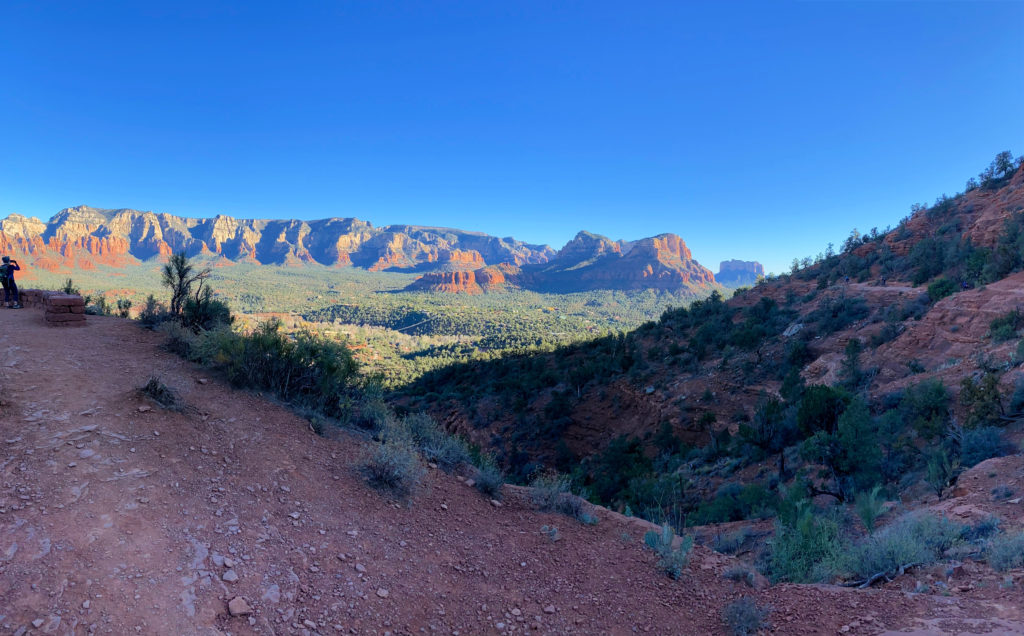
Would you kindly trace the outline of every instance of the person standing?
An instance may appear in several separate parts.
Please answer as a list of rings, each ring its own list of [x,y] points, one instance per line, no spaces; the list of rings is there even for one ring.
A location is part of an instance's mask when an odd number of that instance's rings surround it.
[[[8,256],[3,256],[0,268],[0,281],[2,281],[4,292],[4,302],[5,306],[15,309],[23,308],[21,307],[18,289],[14,279],[14,271],[20,271],[20,267],[17,260],[13,260]],[[13,298],[13,305],[11,302]]]

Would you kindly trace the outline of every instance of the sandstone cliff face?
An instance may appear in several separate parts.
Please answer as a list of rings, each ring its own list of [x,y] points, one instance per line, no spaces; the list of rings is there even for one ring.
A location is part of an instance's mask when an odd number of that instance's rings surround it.
[[[613,289],[628,290],[653,288],[670,290],[703,289],[715,284],[714,275],[692,258],[692,254],[682,239],[674,234],[664,234],[631,242],[617,242],[591,233],[581,232],[564,247],[552,261],[542,266],[523,268],[523,281],[529,288],[544,291],[577,291],[595,289]]]
[[[179,250],[191,255],[222,256],[224,265],[233,262],[286,265],[317,263],[329,266],[358,266],[373,270],[414,269],[475,270],[497,262],[521,264],[546,262],[555,254],[551,247],[453,229],[410,226],[374,227],[369,223],[353,218],[334,218],[310,221],[236,219],[222,215],[207,219],[194,219],[127,209],[106,210],[82,206],[63,209],[48,222],[13,214],[0,221],[0,247],[15,255],[24,255],[31,265],[53,270],[104,265],[120,266],[154,258],[162,259]]]
[[[731,287],[738,287],[751,285],[757,282],[758,277],[763,276],[765,272],[763,267],[758,261],[746,261],[733,259],[728,261],[721,261],[719,271],[715,276],[716,280],[723,285]]]
[[[504,288],[508,282],[513,282],[518,286],[521,269],[506,262],[498,265],[485,267],[472,271],[447,271],[426,273],[406,288],[410,290],[455,293],[479,294]]]
[[[332,218],[312,221],[237,219],[223,215],[203,220],[127,209],[109,210],[80,206],[61,210],[48,222],[13,214],[0,222],[0,249],[24,260],[29,267],[58,271],[105,266],[121,267],[152,259],[164,259],[176,252],[213,258],[219,267],[239,262],[296,266],[313,263],[329,266],[354,266],[373,271],[399,270],[425,272],[410,288],[448,292],[475,293],[511,286],[554,292],[600,289],[632,289],[701,290],[716,283],[712,273],[695,261],[682,238],[669,233],[632,242],[616,241],[582,231],[557,253],[550,247],[456,229],[406,225],[377,227],[355,218]]]

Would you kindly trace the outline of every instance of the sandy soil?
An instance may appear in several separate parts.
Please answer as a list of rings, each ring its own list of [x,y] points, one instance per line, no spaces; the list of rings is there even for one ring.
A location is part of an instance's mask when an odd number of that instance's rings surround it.
[[[212,374],[160,349],[161,337],[120,319],[91,317],[84,329],[55,329],[44,326],[41,312],[0,310],[0,409],[0,634],[482,634],[531,632],[543,634],[725,634],[720,608],[746,594],[771,607],[771,631],[782,634],[975,633],[1024,633],[1024,623],[1016,622],[1024,600],[1019,590],[975,599],[951,589],[948,596],[908,593],[898,588],[860,591],[828,586],[777,586],[757,591],[721,576],[736,561],[698,546],[682,579],[675,582],[656,569],[656,557],[642,546],[643,523],[600,510],[598,525],[584,526],[564,517],[534,511],[520,490],[511,489],[498,507],[453,476],[430,470],[424,488],[408,503],[395,502],[365,486],[353,469],[365,442],[346,433],[329,440],[312,434],[306,421],[259,395],[233,390]],[[163,412],[136,391],[154,374],[181,393],[189,407],[182,413]],[[251,613],[231,617],[228,601],[243,598]],[[554,542],[539,530],[544,525],[557,525],[561,538]]]

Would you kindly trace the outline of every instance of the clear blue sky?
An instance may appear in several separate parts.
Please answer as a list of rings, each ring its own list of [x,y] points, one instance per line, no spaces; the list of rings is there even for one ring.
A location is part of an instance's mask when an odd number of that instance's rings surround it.
[[[17,212],[46,218],[70,204],[140,208],[189,216],[290,217],[357,216],[377,224],[408,223],[452,226],[561,246],[581,228],[627,240],[669,231],[682,235],[700,261],[714,270],[723,258],[758,259],[774,272],[845,237],[850,229],[895,224],[914,203],[959,190],[1002,149],[1024,154],[1024,2],[586,2],[85,2],[7,1],[0,9],[0,215]]]

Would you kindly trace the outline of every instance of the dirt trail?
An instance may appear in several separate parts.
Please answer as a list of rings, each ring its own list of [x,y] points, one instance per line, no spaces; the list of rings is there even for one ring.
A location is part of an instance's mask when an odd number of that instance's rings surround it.
[[[602,511],[597,526],[583,526],[564,517],[537,513],[514,491],[499,508],[452,476],[431,470],[425,487],[409,505],[397,504],[366,487],[351,468],[362,451],[359,438],[324,439],[313,435],[305,421],[256,395],[232,390],[206,372],[160,349],[161,337],[120,319],[91,317],[85,329],[46,328],[38,311],[0,312],[0,384],[4,403],[0,438],[0,634],[475,634],[532,632],[546,634],[722,634],[721,607],[745,594],[771,605],[776,634],[876,633],[911,628],[951,632],[968,623],[977,634],[1006,625],[998,605],[885,590],[856,591],[824,586],[780,586],[757,592],[721,576],[734,560],[699,547],[680,582],[657,572],[653,555],[641,546],[642,525]],[[190,407],[182,414],[154,408],[135,391],[153,374],[180,392]],[[227,602],[244,597],[252,614],[232,618]],[[561,538],[555,543],[539,531],[542,525],[557,525]]]

